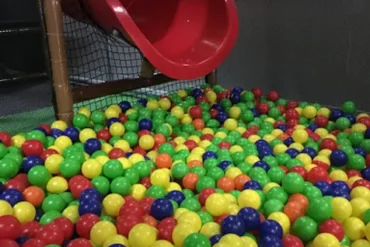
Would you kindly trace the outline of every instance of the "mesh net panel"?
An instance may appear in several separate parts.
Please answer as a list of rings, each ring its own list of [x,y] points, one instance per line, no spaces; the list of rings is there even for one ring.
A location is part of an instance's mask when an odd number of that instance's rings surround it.
[[[125,42],[124,40],[112,34],[108,34],[95,25],[90,21],[78,22],[68,16],[64,15],[64,28],[68,62],[68,68],[70,79],[71,87],[82,86],[86,86],[103,83],[116,80],[138,78],[140,73],[142,57],[138,49]],[[204,78],[188,81],[175,81],[164,84],[140,89],[95,99],[88,101],[75,104],[75,109],[86,106],[93,110],[105,108],[109,105],[118,103],[123,100],[134,101],[150,94],[159,95],[163,95],[185,88],[194,87],[198,87],[206,83]]]

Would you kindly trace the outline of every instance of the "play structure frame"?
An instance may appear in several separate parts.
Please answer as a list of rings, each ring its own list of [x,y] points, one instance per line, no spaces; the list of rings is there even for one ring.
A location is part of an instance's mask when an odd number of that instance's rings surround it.
[[[161,74],[155,74],[155,68],[144,58],[142,59],[141,72],[138,78],[117,80],[89,86],[83,86],[71,87],[69,81],[65,43],[63,25],[63,16],[61,4],[61,0],[40,0],[45,24],[45,30],[48,47],[48,51],[50,59],[50,71],[53,83],[54,93],[55,91],[56,115],[57,119],[62,120],[70,124],[73,117],[73,104],[100,97],[152,86],[170,82],[176,80]],[[212,85],[216,84],[216,70],[205,76],[205,81]]]

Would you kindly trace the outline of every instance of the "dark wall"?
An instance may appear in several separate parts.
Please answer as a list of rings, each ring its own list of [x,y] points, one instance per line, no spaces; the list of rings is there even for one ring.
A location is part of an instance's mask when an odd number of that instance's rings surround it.
[[[370,111],[370,98],[368,94],[370,90],[370,1],[364,0],[237,0],[240,22],[240,32],[238,42],[232,53],[223,64],[219,70],[219,80],[221,84],[229,86],[238,84],[248,88],[259,86],[266,90],[277,89],[283,97],[321,103],[338,107],[344,100],[354,100],[358,105],[359,109]]]

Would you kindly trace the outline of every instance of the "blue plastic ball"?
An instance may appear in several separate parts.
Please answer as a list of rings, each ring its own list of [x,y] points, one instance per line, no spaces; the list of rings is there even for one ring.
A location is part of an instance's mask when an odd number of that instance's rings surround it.
[[[219,112],[216,116],[217,121],[218,121],[222,124],[226,121],[228,117],[227,113],[223,112]]]
[[[240,209],[237,215],[244,221],[245,229],[246,232],[253,231],[258,229],[261,223],[260,215],[259,214],[257,210],[251,207],[246,207],[241,209]]]
[[[80,194],[79,199],[80,201],[87,200],[87,201],[90,200],[101,201],[102,199],[102,197],[98,190],[97,190],[94,188],[90,188],[86,189]]]
[[[91,155],[95,152],[101,149],[101,145],[102,146],[100,141],[99,140],[95,138],[90,138],[92,139],[89,139],[85,142],[84,147],[85,152]]]
[[[18,238],[17,237],[16,242],[21,246],[30,238],[26,236],[23,236]]]
[[[220,161],[219,167],[224,170],[225,170],[233,163],[230,161],[222,161],[221,163]]]
[[[136,102],[139,104],[145,107],[147,104],[147,100],[144,98],[140,99]]]
[[[245,189],[258,190],[262,190],[262,187],[259,182],[258,182],[254,180],[249,180],[251,181],[246,182],[243,186],[244,191]]]
[[[268,164],[264,161],[257,161],[254,165],[253,167],[260,167],[264,169],[266,171],[268,171],[270,168]]]
[[[108,128],[114,123],[119,122],[120,122],[119,118],[114,118],[116,117],[112,118],[111,118],[107,120],[106,124]]]
[[[254,115],[254,117],[258,117],[260,114],[260,113],[256,108],[252,108],[251,110]]]
[[[118,104],[124,114],[128,109],[132,108],[131,107],[131,103],[128,101],[122,101]]]
[[[40,127],[36,127],[38,128],[34,128],[34,130],[38,130],[42,132],[47,136],[49,134],[47,132],[44,128]]]
[[[217,154],[214,152],[210,151],[206,151],[203,155],[202,157],[203,161],[204,161],[209,158],[216,158],[217,160]]]
[[[212,246],[218,243],[222,237],[222,236],[221,234],[217,234],[213,236],[209,239]]]
[[[139,125],[139,129],[142,130],[147,130],[151,131],[151,130],[153,126],[152,121],[149,119],[143,118],[145,119],[140,120]]]
[[[41,208],[37,208],[36,211],[36,215],[34,220],[38,222],[39,222],[41,218],[44,214],[43,210]]]
[[[349,121],[350,119],[350,123],[352,124],[355,124],[356,122],[356,117],[352,114],[347,113],[343,115],[346,117]]]
[[[23,160],[22,167],[25,172],[28,173],[31,168],[37,165],[43,165],[44,163],[44,162],[40,156],[28,156]]]
[[[19,202],[23,201],[24,199],[22,194],[23,193],[16,189],[7,189],[3,191],[0,196],[0,200],[4,200],[6,201],[13,206]]]
[[[75,127],[72,126],[65,129],[64,134],[65,135],[69,137],[72,141],[73,142],[77,142],[79,139],[79,130]]]
[[[294,143],[294,141],[292,137],[289,137],[285,139],[284,142],[285,145],[288,146]]]
[[[161,199],[156,199],[152,204],[150,209],[150,213],[154,218],[158,220],[162,220],[173,215],[174,211],[173,205],[169,199],[159,198]]]
[[[347,183],[343,181],[340,181],[336,180],[338,181],[333,181],[331,184],[331,186],[333,190],[337,189],[346,193],[350,193],[350,189]]]
[[[282,238],[283,234],[283,232],[282,228],[280,224],[274,220],[272,220],[268,219],[261,223],[259,230],[260,237],[263,238],[270,235],[275,236],[279,238]]]
[[[288,130],[288,128],[285,124],[281,124],[277,126],[276,127],[276,128],[282,130],[284,132]]]
[[[314,184],[319,190],[320,188],[320,190],[324,196],[327,195],[332,195],[333,191],[331,185],[327,182],[323,181],[319,181]]]
[[[222,234],[227,234],[231,233],[234,234],[241,236],[243,236],[246,231],[245,230],[245,224],[243,218],[239,216],[230,215],[225,218],[224,219],[221,224],[221,230]]]
[[[102,212],[102,205],[100,201],[94,200],[80,200],[80,202],[78,208],[79,215],[81,216],[85,214],[90,214],[88,213],[94,214],[98,216],[100,216]]]
[[[309,127],[306,127],[314,132],[317,128],[318,130],[318,125],[316,124],[312,124],[308,126]]]
[[[270,148],[266,148],[264,149],[260,151],[259,150],[259,155],[258,155],[260,159],[262,159],[267,156],[272,156],[273,154],[272,150],[268,149]]]
[[[347,164],[348,160],[347,154],[343,151],[339,149],[332,151],[332,153],[330,155],[330,160],[332,165],[335,166],[343,166]]]
[[[170,199],[174,201],[178,204],[180,205],[181,204],[184,199],[185,201],[185,196],[181,191],[173,190],[175,191],[170,191],[165,197],[165,198]]]
[[[111,244],[113,245],[109,245],[109,247],[127,247],[125,245],[121,244]]]
[[[232,93],[230,97],[231,102],[234,104],[236,104],[240,102],[241,100],[241,98],[240,93]]]
[[[350,194],[348,192],[341,190],[337,188],[336,188],[332,190],[331,196],[336,197],[343,197],[347,199],[347,197],[349,201],[350,199]]]
[[[194,88],[192,91],[192,95],[195,99],[196,98],[203,95],[203,94],[202,90],[198,88]]]
[[[127,152],[126,154],[126,158],[128,158],[134,153],[130,152]]]
[[[216,103],[214,104],[213,104],[211,108],[214,109],[218,110],[219,111],[223,111],[223,109],[221,105],[222,104]]]
[[[364,136],[366,139],[370,139],[370,128],[367,128],[364,134]]]
[[[359,147],[356,147],[354,148],[355,154],[358,154],[364,157],[365,159],[366,155],[366,151],[363,149]]]
[[[334,121],[335,121],[339,118],[343,116],[343,112],[339,109],[332,109],[329,117],[329,120]]]
[[[369,181],[370,181],[370,168],[368,167],[364,169],[361,171],[361,173],[363,178]]]
[[[260,239],[259,244],[258,246],[261,247],[284,247],[284,246],[280,238],[276,236],[272,235],[267,235]]]
[[[63,131],[59,129],[51,129],[50,134],[50,136],[54,137],[55,139],[63,135]]]
[[[307,147],[303,149],[301,153],[304,153],[309,155],[312,159],[316,157],[317,155],[317,151],[315,149],[308,147]]]
[[[286,152],[291,158],[295,158],[299,153],[299,151],[293,148],[290,148],[286,150]]]

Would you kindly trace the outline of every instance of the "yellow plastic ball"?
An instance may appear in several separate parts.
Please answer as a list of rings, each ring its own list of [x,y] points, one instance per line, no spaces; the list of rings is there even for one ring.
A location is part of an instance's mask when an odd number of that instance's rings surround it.
[[[13,215],[13,210],[12,206],[8,202],[4,200],[0,200],[0,216],[11,215]]]
[[[228,136],[227,135],[225,132],[220,132],[222,131],[218,132],[213,136],[219,138],[224,139]]]
[[[255,143],[259,140],[261,140],[261,137],[257,135],[252,135],[248,137],[248,139],[250,142]]]
[[[162,186],[166,188],[168,187],[170,182],[170,178],[168,174],[168,173],[161,169],[160,169],[153,171],[153,172],[150,176],[150,180],[152,185],[158,185]]]
[[[271,183],[267,183],[263,188],[263,192],[266,193],[271,189],[275,187],[280,187],[280,185],[274,182],[269,182]]]
[[[159,108],[160,106],[158,101],[153,99],[147,101],[146,107],[153,111]]]
[[[361,123],[354,123],[356,124],[352,125],[351,130],[354,132],[359,132],[364,133],[366,131],[367,127],[365,124]]]
[[[56,177],[52,177],[48,182],[46,186],[47,191],[50,193],[60,193],[64,192],[68,190],[68,184],[67,180],[63,177],[59,176],[54,176]]]
[[[351,247],[370,247],[370,242],[364,239],[360,239],[355,241],[351,244]]]
[[[227,130],[231,131],[236,130],[236,129],[238,126],[238,124],[236,120],[231,118],[229,118],[224,122],[224,126]]]
[[[334,181],[346,181],[348,180],[348,176],[347,175],[344,171],[340,170],[333,170],[329,175],[330,178]]]
[[[325,163],[329,165],[331,164],[330,159],[328,157],[321,155],[316,156],[313,160],[316,161],[320,161]]]
[[[68,126],[64,121],[58,120],[56,121],[54,121],[51,125],[51,129],[58,129],[62,131],[64,131]]]
[[[228,213],[231,215],[237,215],[240,210],[240,207],[236,204],[229,204],[228,209]]]
[[[109,108],[112,108],[116,110],[117,112],[122,113],[122,111],[121,107],[117,104],[112,104],[114,105],[110,105]]]
[[[202,156],[197,154],[192,154],[192,153],[187,157],[186,162],[189,163],[192,161],[196,161],[194,160],[202,162],[203,160]]]
[[[184,124],[188,124],[192,123],[193,119],[191,118],[189,114],[184,114],[184,115],[181,120],[181,122],[184,126]]]
[[[109,247],[114,244],[120,244],[125,246],[129,246],[129,243],[126,237],[122,236],[124,235],[116,234],[118,235],[109,236],[111,237],[107,238],[102,247]]]
[[[209,238],[215,235],[220,234],[220,225],[214,222],[207,222],[201,227],[200,232],[208,238]]]
[[[210,128],[206,127],[202,130],[201,129],[203,135],[204,134],[209,134],[214,135],[214,130]]]
[[[273,153],[276,155],[283,153],[285,153],[288,148],[285,144],[280,143],[280,144],[275,145],[273,149]]]
[[[176,220],[184,213],[187,212],[189,212],[189,210],[185,208],[179,208],[175,210],[174,217]]]
[[[314,131],[314,132],[320,136],[320,138],[325,138],[329,133],[327,129],[321,128],[319,128]]]
[[[346,236],[347,235],[351,241],[353,241],[364,238],[365,234],[365,225],[363,221],[362,221],[358,218],[354,217],[350,217],[343,221],[343,225],[342,223]]]
[[[353,184],[354,183],[358,180],[364,179],[362,177],[358,176],[352,176],[354,177],[350,177],[347,181],[347,183],[350,187],[351,188]]]
[[[119,122],[117,122],[113,123],[109,128],[109,131],[112,136],[116,136],[119,137],[123,136],[125,132],[125,128],[123,124]]]
[[[329,247],[340,247],[340,243],[337,238],[333,235],[328,233],[321,233],[314,238],[313,243],[313,247],[324,247],[322,246]]]
[[[213,91],[208,91],[205,96],[206,96],[207,100],[211,103],[215,103],[217,99],[217,96],[215,92]]]
[[[147,151],[147,150],[151,150],[154,146],[155,142],[154,138],[150,135],[144,135],[139,138],[139,146],[143,149]]]
[[[98,176],[102,173],[102,166],[97,160],[93,159],[87,159],[83,164],[81,170],[83,175],[87,178],[91,179]]]
[[[159,103],[159,107],[164,110],[166,111],[170,109],[171,105],[171,101],[167,98],[161,98],[158,103]]]
[[[77,222],[79,218],[78,207],[77,205],[72,205],[70,206],[69,206],[63,210],[62,215],[67,218],[73,223],[75,223]]]
[[[230,178],[233,179],[242,174],[242,172],[239,168],[235,167],[231,167],[227,169],[225,173],[225,176]]]
[[[370,223],[369,223],[365,226],[364,230],[365,234],[367,240],[370,240]]]
[[[268,134],[264,136],[263,139],[269,143],[272,143],[270,142],[274,140],[275,138],[276,140],[276,137],[270,134]]]
[[[290,225],[290,222],[289,217],[285,214],[281,212],[273,212],[275,213],[271,213],[268,217],[268,219],[274,220],[280,224],[283,230],[284,235],[289,233],[291,223]]]
[[[302,115],[307,118],[310,119],[314,118],[316,116],[317,112],[316,108],[313,106],[308,106],[304,107],[304,108],[302,112]]]
[[[290,145],[289,144],[289,148],[293,148],[301,152],[304,148],[304,146],[300,143],[295,142],[293,143]]]
[[[144,198],[145,197],[146,187],[144,185],[140,184],[136,184],[132,186],[130,190],[130,195],[134,198],[139,201],[140,200]]]
[[[242,152],[245,150],[239,145],[235,145],[231,146],[229,150],[231,154],[238,152]]]
[[[128,142],[124,140],[118,140],[114,145],[115,148],[118,148],[124,151],[125,152],[130,152],[131,150],[130,146]]]
[[[350,202],[344,198],[340,197],[335,197],[331,199],[331,203],[333,210],[332,218],[340,222],[342,222],[350,217],[352,213],[352,206]]]
[[[247,247],[258,247],[257,243],[251,238],[247,236],[242,236],[241,239],[245,245]]]
[[[196,213],[190,211],[182,214],[177,220],[177,224],[180,224],[187,223],[191,225],[192,225],[193,229],[197,232],[201,229],[202,224],[200,216]]]
[[[357,186],[351,190],[350,196],[352,199],[357,198],[362,198],[366,200],[366,201],[370,203],[370,190],[367,188],[363,186]]]
[[[311,158],[308,154],[302,153],[300,155],[299,153],[296,157],[296,159],[300,160],[303,164],[304,165],[308,165],[312,163],[312,159]]]
[[[175,148],[175,152],[179,152],[181,150],[185,150],[189,151],[188,147],[186,145],[182,144],[178,144]]]
[[[244,161],[247,163],[251,165],[253,165],[257,162],[260,161],[259,157],[254,155],[249,155],[251,156],[247,156]]]
[[[82,130],[81,131],[79,135],[79,139],[81,143],[85,143],[88,139],[94,138],[98,137],[97,136],[96,132],[92,129],[91,128],[87,128]]]
[[[145,159],[142,155],[138,153],[133,153],[135,154],[129,155],[131,156],[127,159],[134,165],[139,162],[144,161],[145,161]]]
[[[177,95],[181,97],[182,98],[184,98],[188,95],[186,91],[182,89],[181,89],[177,91]]]
[[[284,133],[282,130],[279,129],[275,129],[271,131],[271,135],[274,135],[272,136],[277,137]]]
[[[317,166],[314,164],[310,164],[305,166],[304,167],[307,172],[308,172],[313,168]]]
[[[226,234],[221,238],[219,242],[220,244],[224,244],[229,245],[235,247],[245,247],[243,240],[237,235],[235,234]]]
[[[213,193],[215,194],[211,194],[206,200],[205,205],[207,211],[213,216],[218,216],[222,215],[226,213],[228,209],[228,200],[222,195],[217,193]]]
[[[370,208],[370,204],[366,199],[359,197],[352,199],[350,202],[352,206],[352,212],[351,217],[357,217],[361,219],[363,217],[363,213],[368,209]]]
[[[107,119],[114,118],[118,118],[119,116],[119,111],[113,107],[110,107],[105,110],[105,114]]]
[[[45,161],[45,166],[49,171],[52,174],[58,174],[60,171],[60,165],[64,159],[60,154],[51,154]]]
[[[178,247],[182,247],[185,239],[188,236],[191,234],[196,232],[191,224],[187,223],[182,223],[184,224],[177,224],[174,229],[172,233],[172,238],[175,246]]]
[[[175,246],[171,243],[165,240],[159,240],[155,241],[152,245],[149,246],[152,247],[173,247]]]
[[[318,116],[323,116],[328,118],[330,115],[330,111],[331,113],[330,109],[326,108],[327,107],[323,107],[319,109],[317,113]]]
[[[246,207],[250,207],[254,208],[258,210],[260,208],[261,204],[261,199],[259,195],[256,191],[248,189],[241,192],[238,197],[238,204],[241,208]]]
[[[26,140],[27,139],[23,136],[19,135],[16,135],[12,137],[12,145],[17,147],[20,148],[21,148],[21,147]]]
[[[85,107],[81,107],[80,109],[79,107],[78,114],[82,114],[89,118],[90,118],[91,114],[91,112],[89,108]]]
[[[297,124],[299,125],[294,126],[294,130],[303,130],[307,128],[303,125],[301,124]]]
[[[292,137],[295,143],[296,142],[301,143],[301,144],[307,142],[308,138],[309,137],[307,132],[304,130],[303,130],[298,129],[293,131]]]
[[[20,202],[14,205],[13,212],[14,217],[16,217],[22,225],[23,224],[32,221],[33,221],[36,215],[36,210],[34,206],[31,203],[24,201],[22,202]]]
[[[100,246],[109,238],[113,236],[117,235],[117,230],[114,224],[108,221],[99,221],[93,226],[90,232],[90,238],[92,242],[96,245]]]
[[[193,154],[200,155],[201,156],[206,152],[205,149],[204,149],[201,147],[196,147],[190,152]]]
[[[157,236],[158,232],[156,228],[147,224],[143,223],[139,223],[133,227],[129,233],[129,235],[128,239],[130,247],[149,247],[157,240]]]
[[[174,182],[170,182],[170,183],[166,190],[167,192],[176,191],[182,191],[182,189],[180,185],[178,183]]]
[[[156,151],[152,150],[148,152],[146,156],[150,159],[150,160],[155,161],[156,158],[158,154]]]
[[[185,114],[183,109],[179,106],[176,106],[171,109],[171,114],[175,116],[179,119],[182,119],[184,115]]]
[[[106,213],[109,216],[113,217],[117,217],[119,214],[120,209],[125,202],[124,198],[121,195],[117,194],[109,194],[104,198],[102,203],[103,205],[103,209]]]
[[[239,119],[241,114],[241,110],[240,108],[236,106],[232,106],[229,110],[229,114],[231,118],[238,119]]]
[[[101,155],[101,156],[96,157],[95,160],[97,161],[102,165],[106,164],[109,160],[109,157]]]

